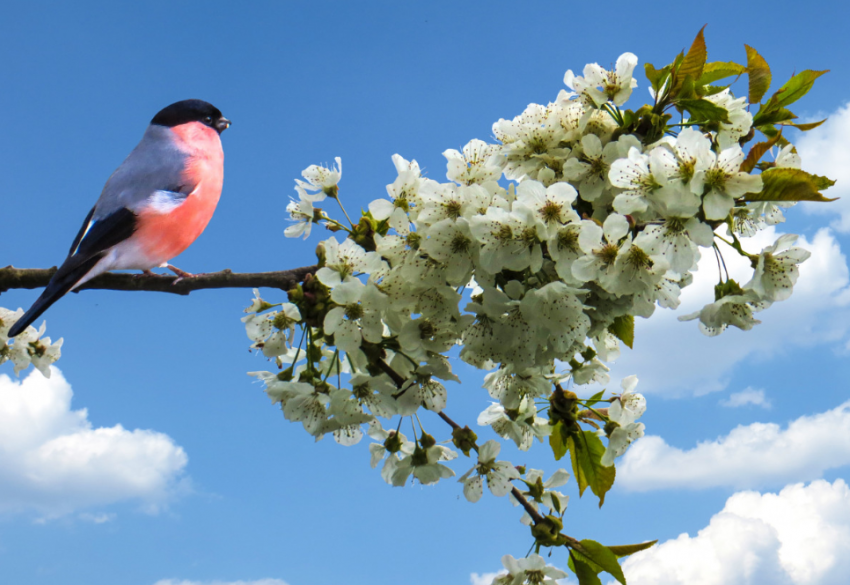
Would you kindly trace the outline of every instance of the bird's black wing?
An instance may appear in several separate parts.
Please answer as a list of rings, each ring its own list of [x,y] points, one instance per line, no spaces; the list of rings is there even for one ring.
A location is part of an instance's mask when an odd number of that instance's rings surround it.
[[[120,208],[102,219],[92,220],[95,211],[93,207],[74,240],[69,255],[54,275],[42,294],[31,307],[14,325],[9,331],[9,337],[15,337],[42,315],[47,309],[66,293],[95,266],[111,247],[130,237],[137,229],[137,215],[127,208]]]

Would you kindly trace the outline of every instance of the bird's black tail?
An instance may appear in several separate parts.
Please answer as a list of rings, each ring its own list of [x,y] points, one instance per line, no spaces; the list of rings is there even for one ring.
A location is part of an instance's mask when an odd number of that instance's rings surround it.
[[[8,335],[11,338],[18,335],[37,319],[51,306],[63,296],[87,273],[94,267],[104,254],[99,254],[85,259],[78,256],[69,256],[53,276],[42,294],[31,307],[10,329]]]

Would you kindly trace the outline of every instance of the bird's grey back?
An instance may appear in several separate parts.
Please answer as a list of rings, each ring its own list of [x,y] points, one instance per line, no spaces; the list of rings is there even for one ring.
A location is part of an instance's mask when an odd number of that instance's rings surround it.
[[[183,173],[188,153],[180,149],[174,139],[174,135],[169,128],[157,125],[150,125],[137,146],[108,179],[96,204],[92,219],[99,220],[123,208],[127,208],[136,212],[145,206],[145,202],[157,191],[170,191],[188,194],[195,185],[184,185]]]

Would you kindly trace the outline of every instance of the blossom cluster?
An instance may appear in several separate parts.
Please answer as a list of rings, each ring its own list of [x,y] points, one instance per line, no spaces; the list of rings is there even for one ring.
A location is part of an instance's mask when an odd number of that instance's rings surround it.
[[[743,202],[745,196],[762,190],[762,176],[740,170],[746,156],[738,141],[750,131],[752,120],[744,98],[734,98],[728,89],[705,98],[728,112],[727,121],[710,131],[694,123],[646,145],[636,133],[623,133],[617,114],[637,84],[632,75],[638,58],[626,52],[611,72],[589,64],[582,77],[567,71],[564,90],[548,105],[531,104],[520,116],[493,124],[497,145],[473,139],[460,151],[447,149],[447,183],[424,177],[418,164],[395,154],[396,179],[387,187],[388,198],[370,202],[369,211],[342,242],[333,237],[322,242],[322,266],[315,276],[325,313],[309,327],[307,349],[297,350],[287,344],[307,299],[316,300],[316,293],[306,293],[278,311],[248,316],[249,337],[280,364],[306,363],[287,371],[291,380],[259,373],[289,418],[302,421],[314,436],[333,431],[340,441],[362,436],[354,427],[377,416],[413,415],[420,406],[439,412],[448,401],[443,381],[455,379],[445,354],[458,344],[463,361],[487,371],[484,386],[495,401],[478,419],[524,450],[550,433],[554,421],[537,415],[555,383],[608,383],[607,365],[620,354],[620,326],[636,316],[648,319],[658,307],[677,308],[680,290],[689,284],[703,249],[717,247],[717,228],[725,225],[734,242],[784,218],[779,204]],[[699,318],[702,331],[713,336],[731,325],[747,330],[757,323],[752,314],[789,295],[808,252],[789,246],[794,236],[785,236],[752,259],[756,273],[747,285],[729,284],[713,303],[687,318]],[[313,224],[329,218],[311,205],[326,198],[338,199],[341,161],[334,168],[309,167],[295,188],[300,198],[288,207],[295,224],[287,229],[287,236],[307,235]],[[618,446],[605,457],[608,465],[627,439],[642,435],[642,426],[630,419],[614,436]],[[356,376],[352,391],[328,386],[331,370]],[[800,159],[789,144],[779,152],[774,166],[799,168]],[[375,348],[383,354],[382,363],[404,381],[401,387],[375,365]],[[295,397],[311,401],[309,409],[287,405]],[[317,361],[305,360],[310,352],[325,356]]]
[[[792,246],[796,236],[784,235],[759,253],[745,252],[741,241],[781,221],[794,200],[770,197],[763,170],[771,168],[774,192],[782,169],[800,170],[800,160],[793,146],[778,136],[749,158],[742,147],[755,133],[746,98],[736,98],[727,87],[671,102],[684,85],[669,79],[650,90],[654,103],[635,112],[621,110],[637,85],[633,75],[638,57],[626,52],[610,72],[593,63],[579,76],[568,70],[564,88],[552,103],[529,105],[520,115],[494,123],[495,144],[473,139],[460,150],[445,150],[447,182],[426,177],[416,161],[393,155],[396,177],[387,187],[388,197],[375,200],[355,223],[345,213],[340,196],[341,160],[332,168],[311,166],[296,183],[298,198],[287,206],[292,222],[285,235],[306,237],[316,223],[347,237],[324,239],[318,249],[319,271],[289,293],[289,302],[272,305],[256,294],[244,320],[252,346],[277,363],[280,372],[253,372],[288,420],[301,423],[317,440],[330,432],[340,444],[350,445],[369,435],[371,463],[391,485],[404,485],[411,476],[426,485],[455,475],[449,464],[459,454],[416,426],[420,407],[444,415],[449,400],[445,381],[457,381],[448,357],[452,355],[485,372],[483,385],[490,399],[477,422],[523,450],[547,439],[558,459],[571,449],[575,476],[597,478],[590,488],[602,501],[614,478],[607,470],[645,430],[637,420],[647,408],[633,375],[623,380],[621,394],[580,399],[579,386],[609,383],[608,365],[620,356],[620,343],[632,344],[635,317],[650,318],[658,308],[676,309],[681,290],[691,283],[702,254],[710,248],[721,266],[723,252],[747,256],[755,272],[743,286],[720,272],[713,302],[681,320],[698,319],[702,333],[718,336],[730,325],[746,330],[758,323],[753,314],[789,297],[809,252]],[[475,502],[488,490],[524,505],[526,524],[541,524],[540,505],[549,518],[562,516],[568,499],[555,489],[570,477],[561,469],[544,483],[542,473],[497,460],[501,447],[495,439],[479,444],[475,433],[452,422],[452,443],[467,456],[475,449],[478,462],[460,478],[466,499]],[[338,202],[348,222],[334,220],[313,204],[328,199]],[[673,105],[685,113],[702,112],[673,125],[663,109]],[[496,582],[523,583],[512,557],[508,576]],[[775,143],[778,151],[771,163],[757,162]],[[404,416],[414,425],[411,439],[400,431]],[[558,543],[557,537],[535,536],[539,543]],[[400,419],[387,430],[379,419]]]
[[[46,322],[38,329],[30,325],[10,343],[8,331],[21,317],[25,312],[21,309],[14,311],[0,307],[0,365],[8,360],[13,361],[15,374],[19,373],[31,364],[46,377],[50,378],[50,365],[56,361],[61,355],[62,338],[53,343],[50,337],[43,337],[46,329]]]

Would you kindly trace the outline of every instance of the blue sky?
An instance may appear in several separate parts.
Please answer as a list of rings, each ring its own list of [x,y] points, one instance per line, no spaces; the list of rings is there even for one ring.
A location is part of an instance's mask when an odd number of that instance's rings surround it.
[[[831,2],[713,3],[710,10],[676,2],[583,4],[532,1],[523,3],[255,2],[18,3],[5,7],[0,29],[3,80],[0,149],[4,237],[1,266],[46,267],[59,263],[107,177],[131,150],[157,109],[190,96],[209,100],[234,122],[223,137],[226,177],[221,203],[206,233],[175,264],[192,272],[273,270],[311,264],[317,237],[304,241],[283,238],[293,181],[307,165],[343,158],[342,194],[350,211],[384,195],[395,174],[390,158],[395,152],[417,160],[432,178],[444,178],[443,150],[490,137],[492,122],[519,114],[529,102],[547,103],[563,86],[563,73],[594,61],[609,67],[625,50],[659,66],[687,46],[704,23],[711,60],[744,60],[743,42],[764,54],[778,82],[803,69],[832,69],[797,107],[802,115],[831,114],[833,122],[800,142],[804,167],[840,180],[833,193],[845,197],[822,214],[795,208],[780,231],[802,234],[823,261],[806,264],[796,296],[764,314],[764,324],[749,334],[733,331],[709,341],[670,315],[639,326],[636,347],[617,364],[615,375],[637,374],[649,402],[645,456],[694,472],[689,485],[649,476],[626,457],[620,483],[602,508],[574,493],[566,519],[569,533],[614,544],[689,535],[696,550],[734,518],[732,534],[757,521],[742,513],[788,500],[838,534],[850,534],[850,497],[842,487],[850,455],[850,421],[839,408],[848,397],[850,315],[847,311],[850,179],[850,148],[838,137],[850,129],[846,23]],[[28,493],[31,479],[10,455],[0,454],[0,583],[152,585],[167,580],[205,583],[279,579],[291,585],[335,583],[469,583],[471,574],[498,571],[501,554],[525,555],[530,542],[508,502],[487,497],[473,506],[462,498],[459,486],[389,488],[369,466],[366,443],[346,449],[326,440],[315,445],[300,427],[287,423],[245,371],[266,368],[263,358],[250,354],[240,317],[252,294],[247,291],[201,291],[188,297],[97,291],[68,296],[46,314],[49,335],[66,338],[59,367],[68,385],[30,380],[26,390],[53,402],[54,414],[0,415],[10,429],[40,429],[42,439],[103,429],[104,445],[122,445],[111,464],[159,474],[151,487],[99,482],[111,469],[89,469],[72,485],[58,482],[36,499]],[[487,401],[476,370],[460,368],[463,383],[450,398],[456,417],[471,422]],[[787,582],[830,583],[841,566],[831,565],[808,581],[776,561]],[[781,526],[759,541],[764,559],[789,543]],[[0,297],[0,307],[30,306],[36,291],[12,291]],[[733,394],[743,392],[770,405],[723,406]],[[22,436],[0,430],[0,452],[14,452]],[[711,482],[695,472],[708,461],[720,467]],[[647,563],[634,563],[635,584],[648,575]],[[0,377],[0,395],[22,390]],[[526,460],[552,470],[542,451]],[[821,479],[798,493],[787,485]],[[442,430],[435,416],[425,427]],[[726,583],[747,582],[729,573]],[[638,75],[641,99],[647,83]]]

